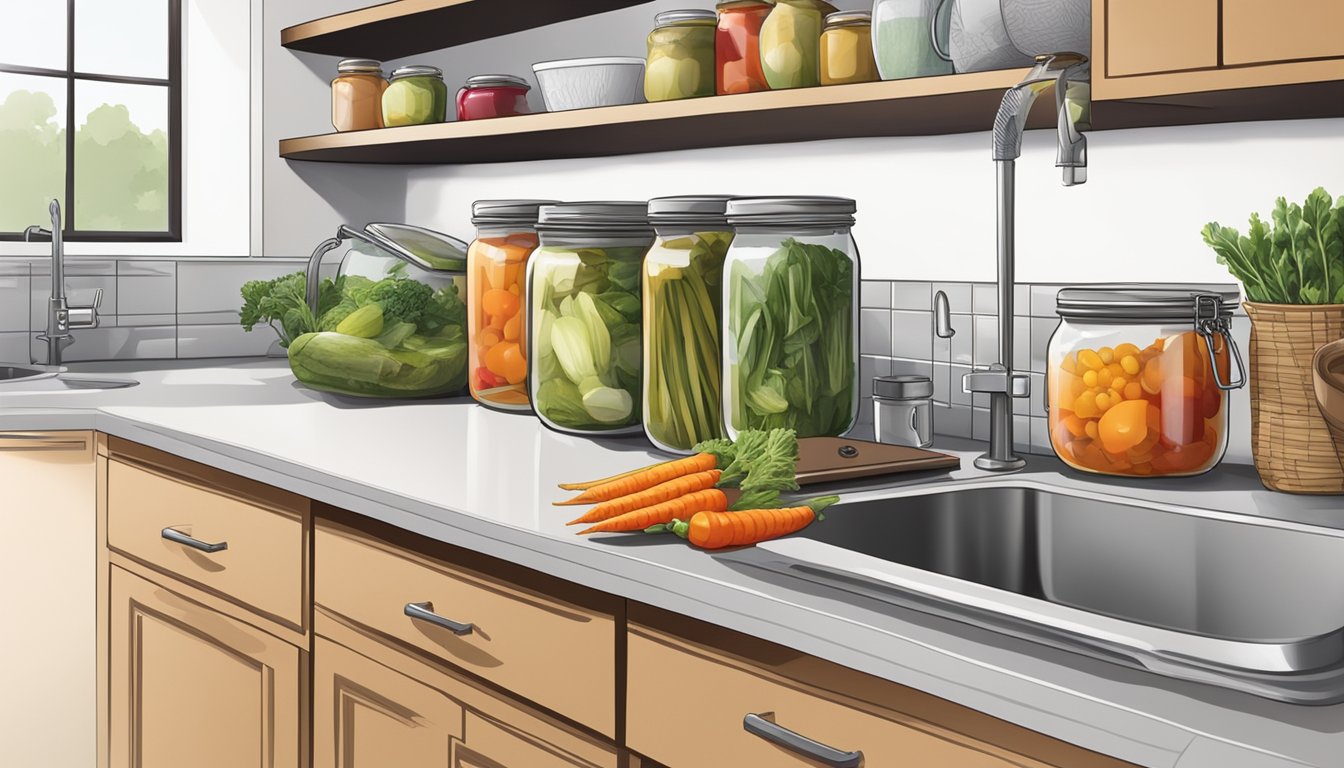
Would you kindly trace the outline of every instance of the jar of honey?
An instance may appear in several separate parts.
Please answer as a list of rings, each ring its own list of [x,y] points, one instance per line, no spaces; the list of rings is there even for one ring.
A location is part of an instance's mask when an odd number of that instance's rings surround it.
[[[332,125],[339,132],[374,129],[384,127],[382,111],[382,96],[389,83],[383,76],[380,62],[368,59],[343,59],[337,64],[338,76],[331,81],[332,101]]]
[[[872,17],[869,11],[843,11],[830,14],[826,17],[820,40],[820,81],[822,85],[846,84],[876,81],[880,79],[875,61],[872,40]]]
[[[1228,392],[1244,385],[1246,379],[1242,358],[1230,334],[1230,318],[1238,299],[1237,289],[1211,290],[1201,288],[1120,286],[1064,289],[1058,294],[1057,309],[1062,321],[1049,342],[1047,377],[1050,437],[1056,454],[1070,466],[1087,472],[1124,476],[1187,476],[1203,473],[1220,462],[1228,440]]]

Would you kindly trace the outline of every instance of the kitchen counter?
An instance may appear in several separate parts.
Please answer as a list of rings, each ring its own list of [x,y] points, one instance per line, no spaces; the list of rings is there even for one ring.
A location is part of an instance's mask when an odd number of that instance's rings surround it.
[[[135,378],[141,386],[115,390],[40,390],[41,382],[0,384],[0,431],[94,429],[198,461],[422,534],[624,597],[665,608],[781,644],[941,697],[1061,739],[1143,765],[1191,767],[1337,765],[1344,754],[1344,705],[1309,707],[1279,703],[1224,689],[1171,679],[997,634],[958,622],[852,598],[823,589],[787,589],[722,555],[710,555],[664,537],[580,538],[563,524],[572,514],[551,504],[566,495],[555,484],[623,472],[660,458],[642,438],[589,440],[552,433],[530,416],[492,412],[464,400],[382,403],[336,397],[297,386],[283,360],[259,361],[73,366],[80,374]],[[1092,480],[1071,472],[1056,460],[1035,456],[1015,480],[1112,496],[1344,529],[1344,506],[1338,498],[1286,496],[1264,490],[1250,466],[1225,465],[1200,478],[1148,482]],[[982,446],[962,442],[935,446],[963,457],[963,470],[855,489],[851,500],[905,486],[986,478],[970,464]]]

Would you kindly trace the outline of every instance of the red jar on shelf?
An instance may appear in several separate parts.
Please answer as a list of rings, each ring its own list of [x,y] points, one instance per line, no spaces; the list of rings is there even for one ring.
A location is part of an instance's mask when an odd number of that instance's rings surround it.
[[[459,91],[456,100],[458,120],[471,120],[530,114],[527,97],[530,86],[526,80],[510,75],[478,75],[469,78]]]
[[[759,39],[761,27],[774,5],[773,0],[725,0],[717,4],[718,20],[716,35],[716,90],[719,95],[769,90],[760,62]]]

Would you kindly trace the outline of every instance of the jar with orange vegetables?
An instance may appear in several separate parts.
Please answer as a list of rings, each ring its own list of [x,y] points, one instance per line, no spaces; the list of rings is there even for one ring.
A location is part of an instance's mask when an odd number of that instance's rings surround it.
[[[527,371],[525,294],[527,261],[538,245],[536,226],[539,206],[553,201],[531,200],[484,200],[473,203],[473,223],[477,228],[476,238],[469,248],[467,257],[468,283],[469,384],[471,394],[478,403],[500,410],[526,411],[530,408],[526,382]]]
[[[1219,463],[1227,446],[1228,392],[1245,384],[1243,361],[1229,331],[1231,314],[1239,296],[1236,290],[1210,290],[1198,288],[1127,286],[1065,289],[1059,292],[1057,305],[1062,321],[1049,343],[1047,376],[1050,436],[1054,450],[1065,463],[1082,471],[1121,476],[1187,476],[1203,473]]]
[[[761,27],[773,8],[775,0],[721,0],[716,7],[718,18],[716,33],[716,92],[721,95],[770,90],[761,65],[759,39]]]

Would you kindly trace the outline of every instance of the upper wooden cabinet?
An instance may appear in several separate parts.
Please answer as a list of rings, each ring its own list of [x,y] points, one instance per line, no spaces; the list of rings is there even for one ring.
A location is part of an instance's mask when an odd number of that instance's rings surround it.
[[[1105,12],[1103,25],[1107,56],[1104,66],[1106,75],[1111,77],[1213,68],[1218,65],[1218,0],[1110,0],[1103,4]]]
[[[1224,65],[1254,64],[1337,57],[1344,57],[1344,3],[1339,0],[1222,0],[1223,13]]]

